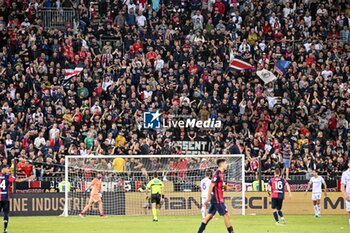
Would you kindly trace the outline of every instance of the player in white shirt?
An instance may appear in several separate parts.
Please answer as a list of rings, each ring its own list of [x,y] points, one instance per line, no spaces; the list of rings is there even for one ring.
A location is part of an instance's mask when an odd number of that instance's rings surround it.
[[[348,168],[347,170],[343,172],[341,179],[341,191],[343,194],[346,201],[346,211],[348,212],[349,220],[349,225],[350,223],[350,159],[348,162]]]
[[[314,207],[315,216],[316,218],[320,217],[320,211],[321,209],[320,202],[322,194],[322,185],[323,183],[324,187],[325,196],[327,196],[327,188],[325,180],[324,181],[323,177],[319,176],[317,171],[315,170],[313,170],[313,178],[312,176],[309,182],[305,194],[306,195],[311,186],[312,184],[312,199]]]
[[[211,184],[211,178],[210,180],[211,173],[210,171],[206,171],[205,176],[206,177],[202,179],[200,184],[201,192],[201,197],[202,209],[201,207],[202,218],[205,218],[206,214],[206,205],[204,205],[204,202],[207,200],[208,196],[208,191],[209,187]]]

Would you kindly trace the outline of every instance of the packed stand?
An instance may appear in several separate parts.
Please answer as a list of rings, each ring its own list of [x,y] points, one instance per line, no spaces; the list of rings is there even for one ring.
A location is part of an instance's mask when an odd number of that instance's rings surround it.
[[[205,139],[211,142],[210,154],[244,153],[246,157],[246,172],[253,173],[259,169],[258,157],[262,157],[261,168],[265,174],[277,167],[289,168],[290,174],[306,174],[315,168],[325,175],[333,176],[344,170],[350,148],[350,87],[349,83],[350,69],[350,6],[345,0],[333,1],[306,1],[200,0],[121,0],[99,1],[98,6],[86,1],[19,0],[15,1],[0,0],[0,123],[0,152],[3,164],[13,164],[13,158],[19,158],[17,169],[28,175],[34,172],[40,178],[48,176],[59,176],[63,173],[64,155],[115,154],[130,156],[134,155],[184,153],[173,141]],[[202,120],[213,118],[223,121],[223,128],[209,131],[190,129],[147,130],[143,128],[143,112],[159,110],[164,114],[178,114],[189,115]],[[39,16],[41,10],[49,7],[59,9],[63,7],[74,7],[76,14],[76,23],[63,30],[46,28]],[[273,72],[276,61],[285,59],[292,62],[285,74],[265,86],[255,72],[264,68]],[[238,56],[254,65],[254,69],[238,71],[230,68],[230,61]],[[80,75],[70,77],[67,72],[83,66]],[[97,162],[92,166],[103,166]]]

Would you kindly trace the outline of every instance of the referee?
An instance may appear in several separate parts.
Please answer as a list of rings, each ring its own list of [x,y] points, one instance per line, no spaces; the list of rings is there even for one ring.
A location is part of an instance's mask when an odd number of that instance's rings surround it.
[[[148,193],[151,192],[151,202],[152,206],[153,222],[158,222],[158,216],[159,210],[161,206],[161,203],[163,203],[164,196],[162,193],[164,185],[162,181],[158,179],[158,174],[156,173],[155,172],[154,177],[147,185],[146,192],[146,200],[150,199],[149,198]]]

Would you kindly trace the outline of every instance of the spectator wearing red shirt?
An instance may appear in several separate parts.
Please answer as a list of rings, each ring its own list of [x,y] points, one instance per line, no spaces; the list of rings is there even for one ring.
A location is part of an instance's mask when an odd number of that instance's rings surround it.
[[[103,92],[102,84],[100,83],[101,82],[97,83],[97,87],[94,89],[94,93],[95,92],[97,97],[101,97]]]
[[[18,173],[21,174],[25,175],[27,177],[31,176],[33,168],[32,165],[30,165],[28,161],[25,160],[27,159],[20,157],[16,167]]]
[[[278,32],[275,32],[274,36],[274,40],[276,43],[280,43],[284,37],[283,33],[280,31],[276,31]]]
[[[72,46],[69,44],[71,44],[68,40],[67,42],[69,43],[63,44],[62,48],[62,52],[64,56],[66,56],[70,61],[74,61],[74,52]]]
[[[9,20],[8,27],[15,28],[13,27],[18,27],[18,29],[21,25],[21,22],[19,21],[17,16],[13,16],[15,17],[11,20]]]
[[[337,126],[337,118],[335,114],[332,114],[332,115],[328,122],[328,128],[333,131],[336,130]]]
[[[82,46],[80,51],[77,52],[77,54],[79,57],[80,61],[84,61],[86,59],[87,55],[87,53],[85,47]]]
[[[83,119],[83,117],[81,113],[80,112],[79,108],[76,108],[73,116],[73,120],[74,122],[78,122],[81,123]]]
[[[327,37],[329,41],[339,41],[340,39],[340,35],[339,31],[337,31],[335,27],[332,27],[332,30],[328,33]]]
[[[176,170],[179,172],[178,175],[178,176],[183,178],[186,177],[187,166],[188,164],[188,160],[187,158],[183,158],[179,160],[176,166]]]
[[[214,10],[216,8],[218,8],[218,10],[220,14],[224,14],[225,12],[225,6],[222,2],[221,0],[216,0],[216,1],[213,6]]]
[[[306,65],[309,66],[312,64],[316,63],[316,60],[313,54],[311,53],[309,53],[306,59]]]
[[[300,127],[300,133],[306,136],[308,136],[309,132],[309,131],[306,127],[302,127],[301,129]]]
[[[178,94],[175,94],[172,100],[172,105],[174,106],[178,106],[176,107],[180,106],[180,104],[181,102],[179,97]]]
[[[207,68],[204,68],[204,71],[201,77],[201,79],[204,81],[202,82],[207,82],[209,78],[209,72]]]
[[[94,169],[94,166],[95,162],[92,158],[89,162],[89,164],[86,164],[82,166],[82,168],[84,171],[84,177],[88,178],[92,177],[92,173]]]
[[[195,63],[194,60],[191,60],[188,70],[190,74],[197,74],[198,72],[198,67]]]
[[[157,58],[157,54],[154,52],[152,47],[149,47],[149,52],[147,52],[146,57],[146,58],[152,62]]]
[[[138,52],[140,48],[143,48],[142,42],[139,40],[137,40],[133,45],[133,49],[136,54]]]
[[[169,176],[174,177],[176,176],[175,172],[172,171],[176,171],[176,166],[177,164],[173,161],[175,160],[170,159],[169,162],[167,171],[170,172],[166,174]]]
[[[265,35],[269,34],[267,33],[272,31],[272,29],[270,25],[269,25],[268,21],[265,21],[264,24],[263,28],[263,32]]]

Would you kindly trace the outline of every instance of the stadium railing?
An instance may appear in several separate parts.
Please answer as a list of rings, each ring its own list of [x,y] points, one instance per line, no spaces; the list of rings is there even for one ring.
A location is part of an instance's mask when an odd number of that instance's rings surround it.
[[[59,29],[72,28],[79,22],[79,18],[78,15],[74,9],[74,8],[41,8],[43,9],[39,9],[38,13],[40,18],[44,24],[45,28],[55,28]]]

